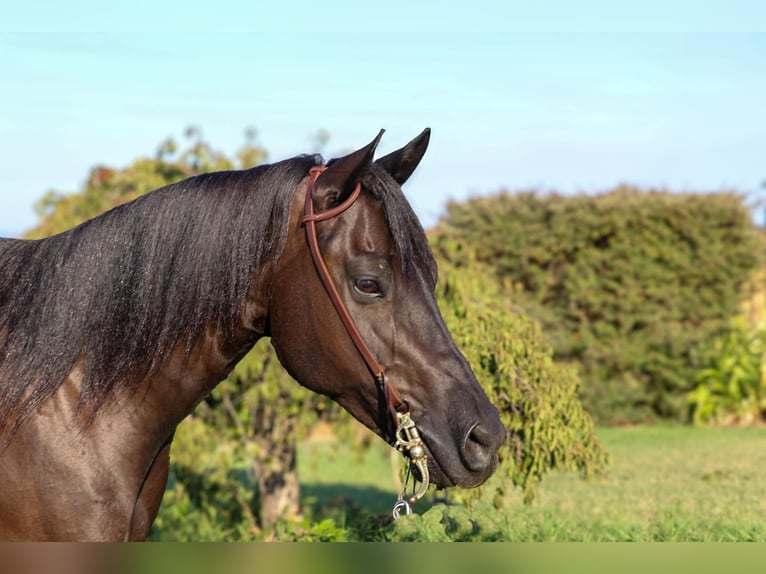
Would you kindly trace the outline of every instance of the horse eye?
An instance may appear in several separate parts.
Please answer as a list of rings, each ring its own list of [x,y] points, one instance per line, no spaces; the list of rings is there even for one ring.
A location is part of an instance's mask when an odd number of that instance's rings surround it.
[[[359,293],[370,296],[383,296],[379,283],[377,280],[370,278],[357,278],[354,282],[354,286]]]

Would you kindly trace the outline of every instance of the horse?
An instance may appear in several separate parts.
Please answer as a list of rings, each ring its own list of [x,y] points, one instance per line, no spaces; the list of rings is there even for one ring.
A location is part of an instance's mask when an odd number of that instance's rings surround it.
[[[431,132],[427,129],[402,148],[376,160],[373,155],[384,130],[368,145],[326,163],[319,154],[309,154],[249,169],[199,175],[151,192],[58,235],[38,240],[0,239],[0,485],[0,540],[143,541],[156,517],[167,482],[171,444],[176,428],[260,339],[268,336],[284,369],[302,386],[331,398],[393,447],[415,439],[411,457],[437,488],[478,486],[494,472],[505,433],[501,420],[445,326],[434,296],[438,272],[423,229],[400,188],[422,160]],[[403,440],[401,419],[404,415],[412,423]]]

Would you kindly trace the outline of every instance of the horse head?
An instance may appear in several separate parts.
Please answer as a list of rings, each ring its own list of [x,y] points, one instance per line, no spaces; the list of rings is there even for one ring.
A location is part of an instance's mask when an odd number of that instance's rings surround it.
[[[395,412],[406,411],[417,425],[427,456],[428,471],[436,486],[474,487],[489,478],[497,464],[497,452],[506,435],[499,417],[452,338],[442,318],[435,299],[436,265],[424,232],[400,188],[415,170],[428,147],[430,132],[426,130],[404,147],[374,162],[373,155],[382,133],[366,146],[315,170],[299,184],[292,203],[286,244],[274,270],[268,322],[271,341],[284,367],[301,385],[332,398],[366,426],[392,445],[397,440]],[[314,236],[319,259],[310,252],[310,235]]]

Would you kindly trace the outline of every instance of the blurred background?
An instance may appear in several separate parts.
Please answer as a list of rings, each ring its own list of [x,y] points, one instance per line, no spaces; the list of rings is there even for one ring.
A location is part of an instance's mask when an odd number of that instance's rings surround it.
[[[0,236],[38,238],[57,233],[161,186],[209,170],[242,168],[313,151],[332,157],[360,147],[386,128],[379,155],[399,148],[428,126],[432,129],[430,151],[404,190],[425,227],[441,269],[437,295],[445,320],[509,429],[497,476],[479,490],[431,494],[415,515],[392,523],[389,513],[401,481],[401,462],[329,401],[306,392],[285,375],[267,344],[260,344],[179,428],[174,445],[168,490],[151,538],[170,540],[766,540],[763,524],[766,452],[766,334],[764,253],[766,93],[766,7],[753,1],[708,2],[476,2],[457,4],[393,1],[382,3],[132,3],[122,6],[91,2],[16,4],[5,8],[0,35]]]

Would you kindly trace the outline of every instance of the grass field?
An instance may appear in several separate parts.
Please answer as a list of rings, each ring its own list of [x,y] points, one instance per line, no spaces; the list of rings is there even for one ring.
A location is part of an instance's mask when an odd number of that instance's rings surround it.
[[[458,508],[420,502],[416,509],[421,517],[409,517],[393,532],[402,539],[548,541],[766,541],[766,429],[698,429],[683,427],[636,427],[600,430],[598,436],[612,455],[612,465],[605,474],[586,481],[573,474],[556,473],[545,478],[532,505],[523,505],[520,492],[512,492],[501,510],[481,504],[471,512]],[[389,455],[383,444],[369,451],[362,458],[339,447],[338,443],[315,441],[302,445],[300,462],[304,498],[308,504],[341,507],[349,504],[371,513],[388,513],[396,496]]]

